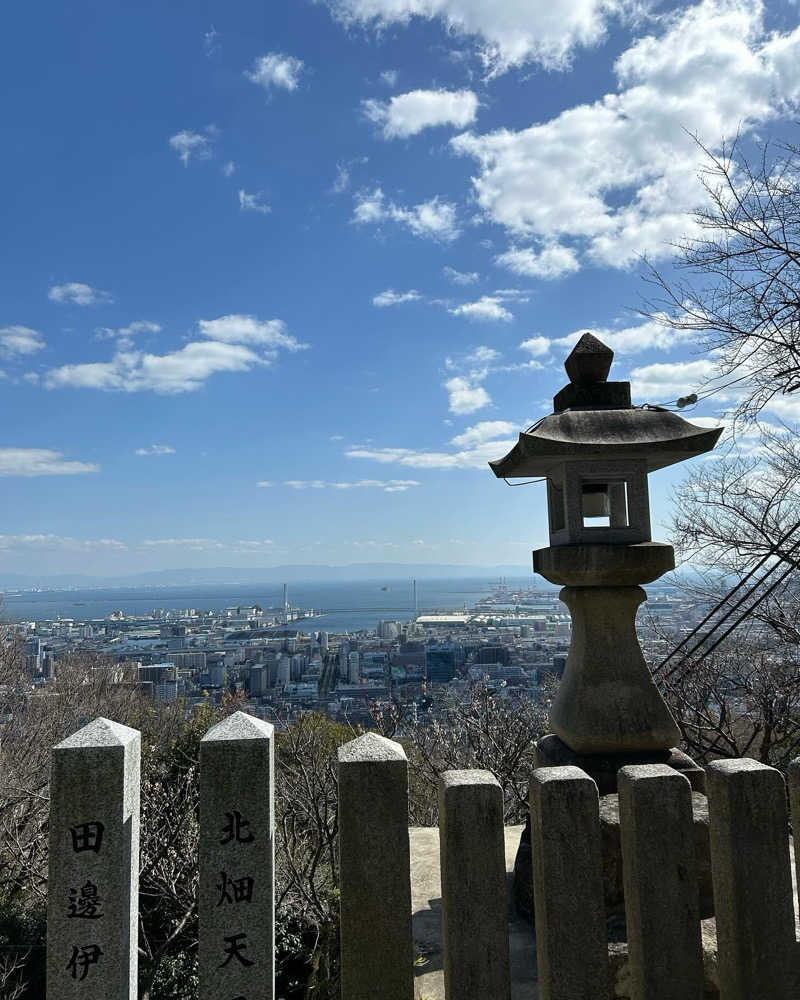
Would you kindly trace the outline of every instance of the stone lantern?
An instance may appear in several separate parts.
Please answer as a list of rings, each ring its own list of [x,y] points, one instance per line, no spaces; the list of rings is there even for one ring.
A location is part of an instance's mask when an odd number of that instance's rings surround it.
[[[550,712],[551,733],[536,744],[538,765],[577,764],[593,776],[602,793],[616,790],[616,771],[626,763],[666,762],[686,772],[698,769],[689,758],[674,749],[679,739],[679,730],[645,663],[635,631],[636,610],[647,597],[640,584],[651,582],[674,567],[674,552],[670,545],[651,541],[647,474],[712,450],[722,430],[700,428],[662,407],[632,407],[629,382],[607,381],[614,353],[590,333],[584,334],[564,363],[571,382],[554,397],[554,412],[524,433],[507,456],[489,464],[497,477],[546,477],[550,546],[533,552],[533,568],[546,579],[563,586],[560,595],[572,614],[572,639],[564,673]]]

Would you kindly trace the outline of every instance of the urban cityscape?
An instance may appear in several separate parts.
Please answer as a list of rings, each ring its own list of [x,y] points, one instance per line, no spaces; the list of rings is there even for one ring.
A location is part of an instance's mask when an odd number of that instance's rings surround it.
[[[435,716],[445,692],[457,698],[476,683],[488,684],[498,697],[514,701],[544,698],[564,669],[570,641],[570,616],[557,591],[534,586],[517,590],[500,581],[488,596],[468,607],[413,614],[405,620],[380,620],[375,628],[335,634],[326,630],[324,610],[292,607],[286,585],[282,607],[234,606],[215,611],[187,608],[157,609],[136,615],[115,611],[103,619],[57,618],[9,623],[25,644],[26,669],[35,687],[46,689],[57,679],[59,661],[71,653],[94,653],[118,681],[129,681],[131,667],[144,694],[159,702],[182,701],[188,713],[209,699],[219,703],[227,691],[244,698],[246,711],[263,718],[291,718],[312,710],[336,719],[368,724],[374,711],[392,703],[405,705],[409,722]],[[637,621],[644,656],[654,663],[695,626],[704,610],[673,583],[654,584]]]

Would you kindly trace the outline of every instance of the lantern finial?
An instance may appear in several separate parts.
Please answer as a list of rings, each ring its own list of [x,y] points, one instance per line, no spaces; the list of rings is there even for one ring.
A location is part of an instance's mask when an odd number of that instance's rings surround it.
[[[584,386],[606,381],[610,370],[614,355],[613,351],[590,333],[585,332],[563,364],[570,379],[573,384]]]

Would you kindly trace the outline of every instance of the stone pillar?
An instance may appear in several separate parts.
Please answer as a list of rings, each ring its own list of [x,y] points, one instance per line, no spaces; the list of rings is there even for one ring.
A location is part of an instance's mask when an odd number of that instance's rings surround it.
[[[576,766],[543,768],[533,772],[530,788],[531,837],[539,993],[540,1000],[599,1000],[607,995],[608,971],[599,814],[599,799],[596,784]]]
[[[338,749],[340,896],[341,994],[349,1000],[413,1000],[413,950],[412,945],[407,757],[401,745],[370,731]]]
[[[632,1000],[702,1000],[704,987],[691,789],[688,779],[664,764],[624,766],[618,774],[620,824],[623,867],[623,879]]]
[[[239,710],[213,727],[200,742],[199,970],[200,1000],[274,1000],[274,727]]]
[[[502,789],[491,772],[482,770],[451,770],[441,774],[438,790],[442,900],[442,931],[445,992],[448,1000],[510,1000],[509,946]]]
[[[788,771],[788,778],[794,845],[795,877],[798,901],[798,910],[800,910],[800,757],[791,762]]]
[[[568,747],[580,754],[664,750],[679,743],[680,734],[667,706],[654,683],[641,651],[635,629],[636,608],[646,599],[646,592],[639,586],[567,586],[560,591],[560,599],[568,605],[572,619],[572,638],[564,674],[550,712],[551,728]]]
[[[138,889],[139,855],[140,732],[104,718],[98,718],[53,748],[51,762],[47,920],[47,1000],[136,1000],[138,989]]]
[[[722,1000],[796,1000],[795,941],[785,784],[779,771],[750,759],[713,761],[707,768],[711,855],[718,948],[719,980]]]

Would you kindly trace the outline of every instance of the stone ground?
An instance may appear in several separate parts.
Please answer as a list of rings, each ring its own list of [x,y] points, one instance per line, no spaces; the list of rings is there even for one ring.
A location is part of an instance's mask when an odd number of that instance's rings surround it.
[[[415,973],[415,1000],[445,1000],[442,961],[441,932],[441,896],[438,828],[410,828],[411,863],[412,921],[415,955],[419,957]],[[517,917],[511,899],[511,882],[515,857],[523,826],[505,827],[507,884],[509,895],[509,914],[511,985],[511,1000],[538,1000],[536,968],[535,939],[530,925]],[[715,965],[716,940],[712,921],[703,921],[705,960]],[[797,872],[791,847],[792,859],[792,876],[795,888],[796,931],[800,948],[800,917],[797,888]],[[628,991],[621,990],[618,996]]]
[[[441,896],[438,828],[410,828],[411,863],[412,919],[415,954],[420,957],[415,973],[415,1000],[445,1000],[442,960],[441,931]],[[511,1000],[537,1000],[535,939],[530,925],[516,917],[511,900],[511,882],[515,857],[523,826],[505,827],[507,884],[509,893],[511,988]]]

